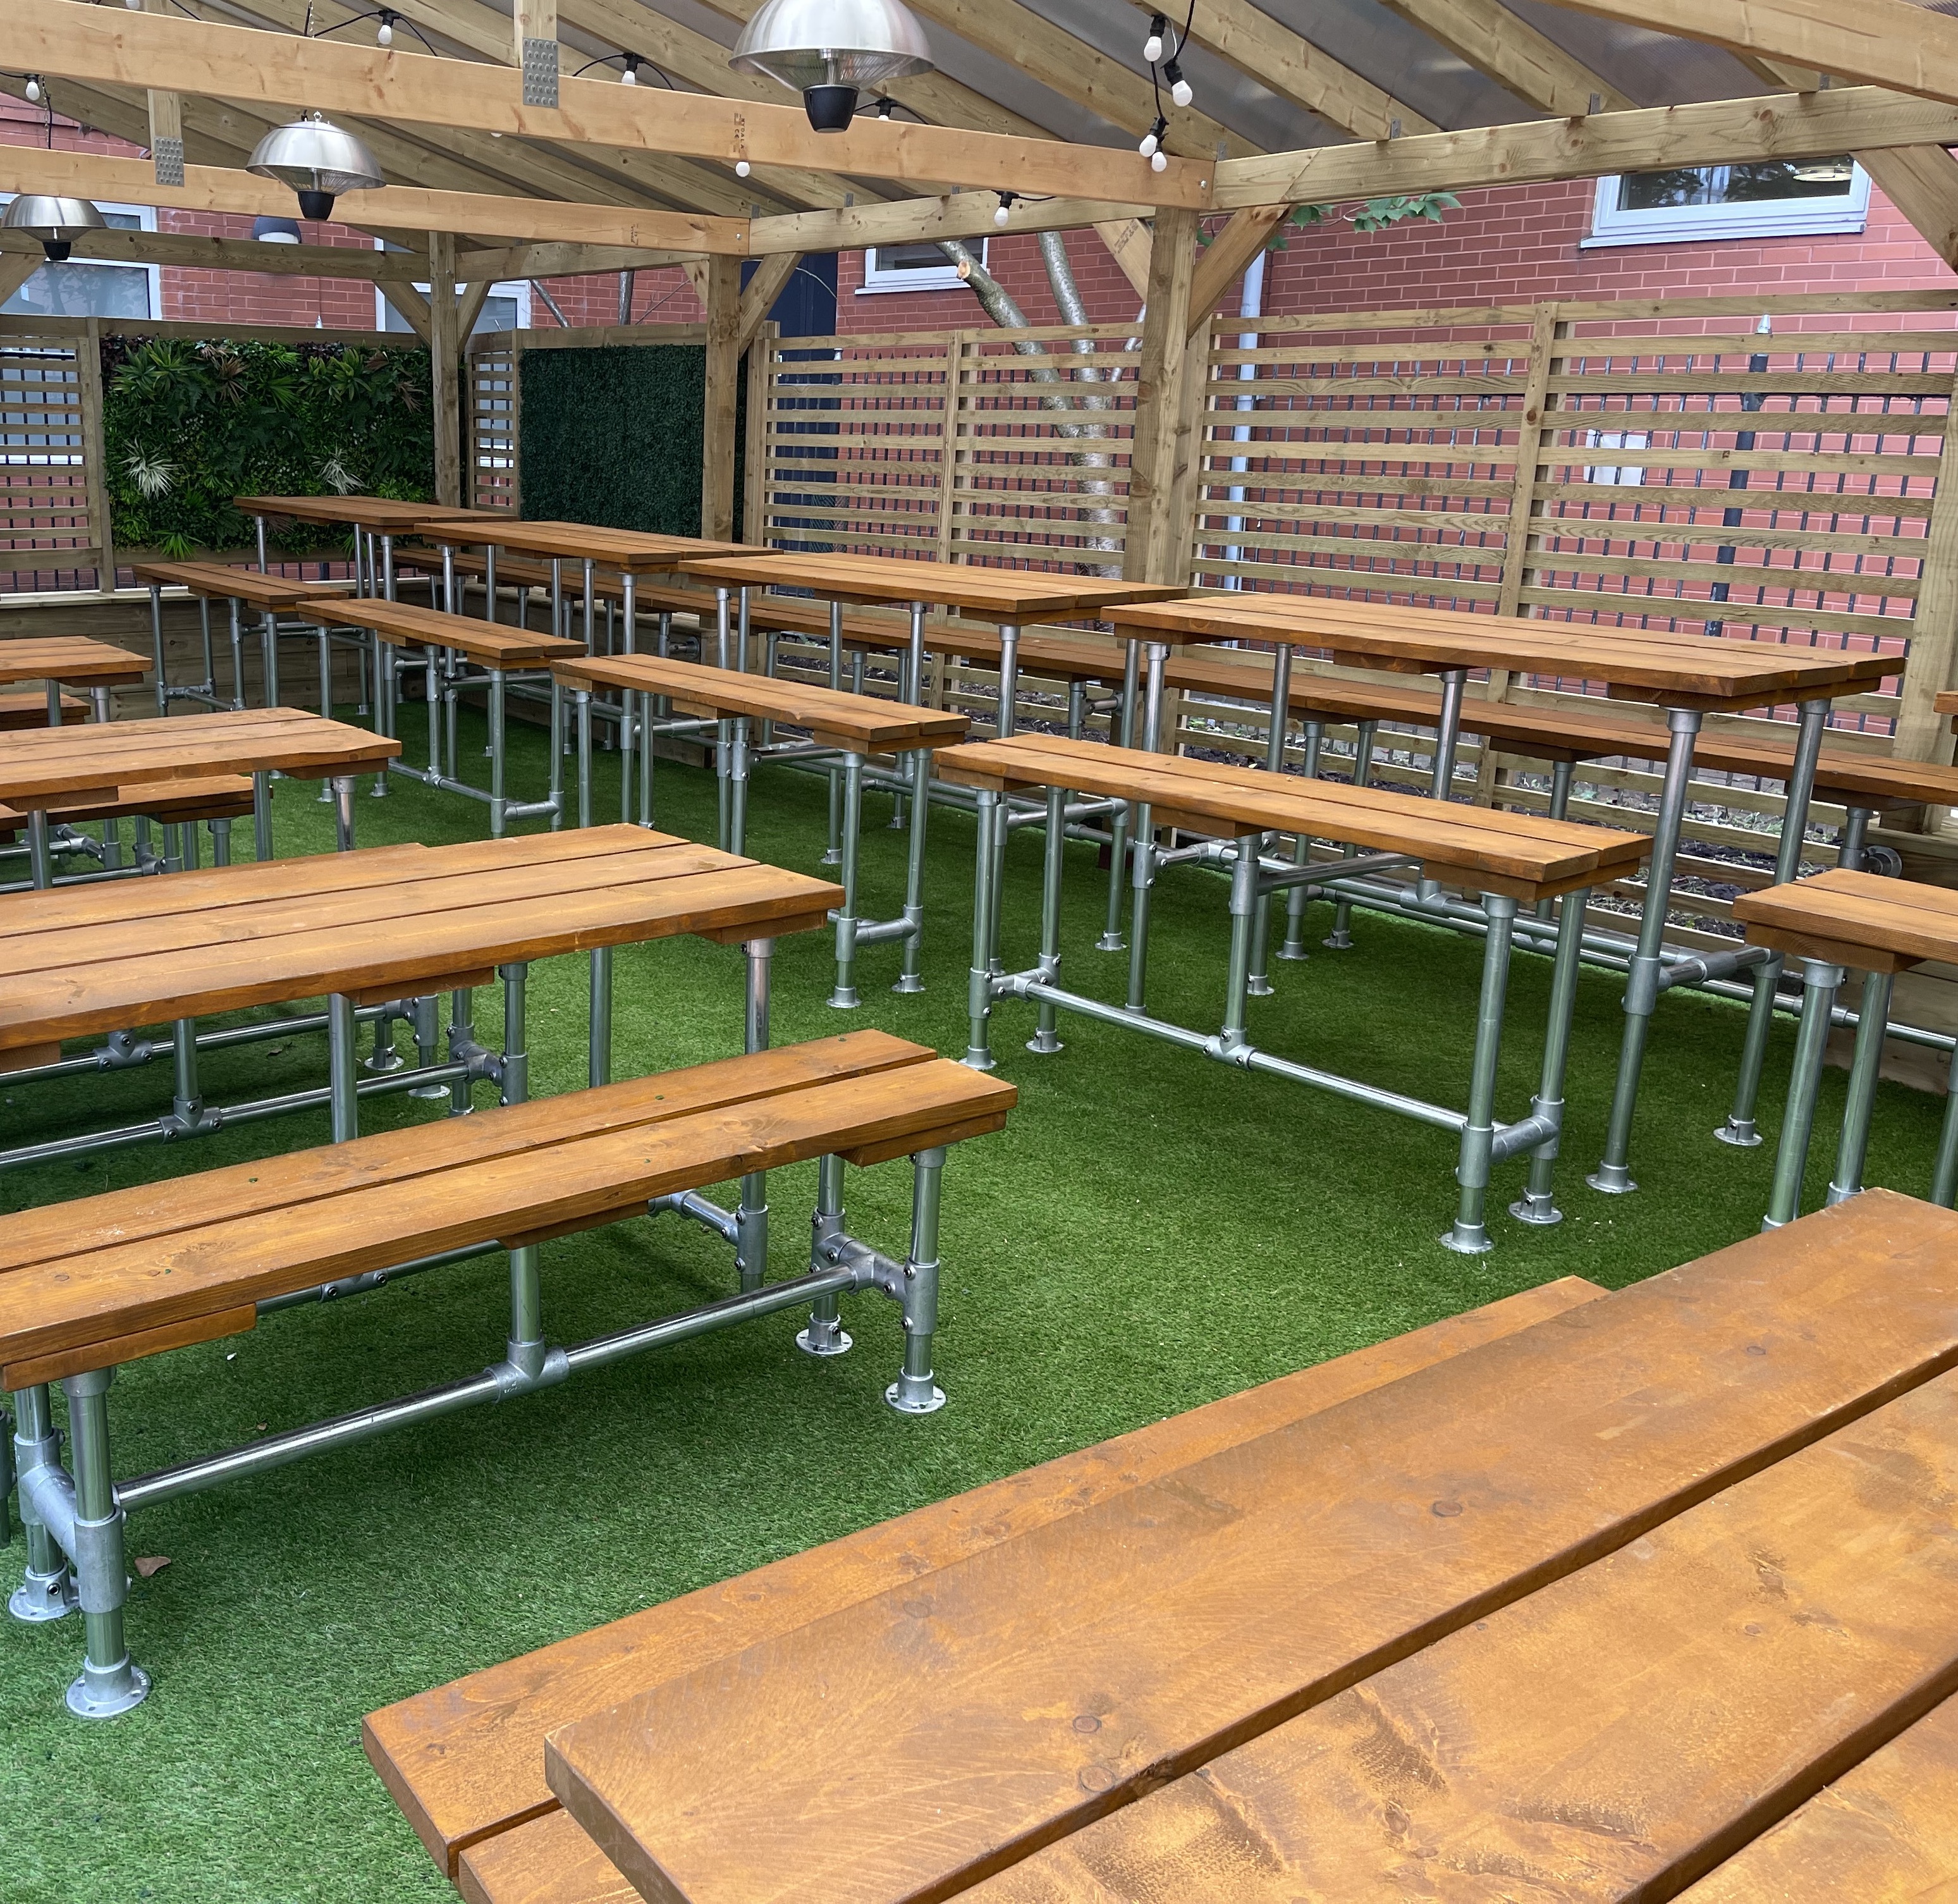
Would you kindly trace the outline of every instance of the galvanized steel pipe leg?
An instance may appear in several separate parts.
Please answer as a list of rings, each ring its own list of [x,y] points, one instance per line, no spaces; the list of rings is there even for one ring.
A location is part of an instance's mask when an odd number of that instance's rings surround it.
[[[268,862],[274,857],[273,849],[271,776],[264,771],[253,773],[253,811],[255,858],[261,862]]]
[[[837,1009],[854,1009],[860,1002],[854,979],[857,925],[857,896],[863,766],[863,757],[851,752],[843,759],[844,808],[841,836],[841,883],[844,894],[843,906],[836,916],[836,979],[828,1004]]]
[[[1376,723],[1370,719],[1358,723],[1355,757],[1351,785],[1358,789],[1370,783]],[[1340,950],[1351,949],[1352,943],[1350,930],[1352,903],[1342,896],[1336,904],[1332,930],[1322,942],[1326,949]],[[1343,857],[1354,857],[1358,849],[1349,844],[1343,850]]]
[[[1275,648],[1272,691],[1268,717],[1267,771],[1282,772],[1289,719],[1289,685],[1293,654],[1289,643],[1279,643]],[[1271,995],[1268,972],[1271,902],[1269,894],[1261,894],[1256,900],[1251,958],[1247,983],[1250,996]]]
[[[350,995],[335,992],[328,998],[330,1101],[332,1141],[336,1143],[350,1141],[358,1135],[358,1102],[355,1044],[356,1021],[355,1003]]]
[[[1725,1143],[1750,1148],[1760,1142],[1755,1114],[1773,1023],[1775,997],[1784,961],[1777,952],[1754,969],[1754,992],[1732,1109],[1717,1135]],[[1830,716],[1830,702],[1822,700],[1802,702],[1795,757],[1787,784],[1776,859],[1775,884],[1785,885],[1798,879],[1808,811],[1822,741]]]
[[[1285,936],[1275,955],[1282,960],[1301,961],[1310,957],[1303,938],[1304,918],[1311,889],[1302,884],[1292,889],[1288,896]],[[1304,723],[1303,776],[1308,780],[1317,778],[1323,737],[1323,723],[1312,717]],[[1294,865],[1302,867],[1310,863],[1310,843],[1308,836],[1302,833],[1294,837]],[[1265,942],[1261,936],[1259,941],[1261,949]]]
[[[844,1234],[843,1159],[828,1154],[819,1160],[817,1200],[812,1223],[811,1271],[816,1274],[835,1268],[835,1259],[827,1252],[836,1238]],[[841,1328],[838,1296],[832,1290],[813,1298],[808,1325],[797,1334],[797,1346],[806,1353],[821,1358],[848,1353],[854,1339]]]
[[[592,784],[594,766],[592,739],[591,694],[588,689],[581,687],[573,690],[578,782],[577,806],[578,827],[588,828],[592,825]]]
[[[111,1474],[106,1397],[114,1371],[107,1369],[68,1376],[62,1382],[68,1405],[74,1492],[77,1589],[84,1623],[84,1661],[82,1672],[67,1690],[68,1709],[81,1718],[107,1718],[126,1712],[141,1702],[150,1690],[149,1677],[131,1662],[125,1644],[123,1613],[128,1589],[122,1509],[116,1496]]]
[[[1954,1048],[1947,1083],[1947,1103],[1934,1166],[1931,1201],[1947,1209],[1958,1205],[1958,1048]]]
[[[1837,865],[1842,868],[1861,870],[1865,862],[1867,833],[1872,816],[1871,810],[1852,806],[1846,809],[1846,822],[1840,836]]]
[[[1867,972],[1858,1008],[1858,1031],[1851,1068],[1836,1165],[1825,1200],[1827,1207],[1844,1201],[1860,1192],[1895,976],[1890,972]]]
[[[503,837],[506,826],[506,755],[507,678],[504,670],[493,668],[489,675],[489,711],[490,756],[490,828],[493,839]]]
[[[232,655],[233,675],[233,710],[242,711],[246,706],[243,652],[243,637],[241,605],[235,597],[230,599],[228,630]]]
[[[432,994],[413,1000],[413,1033],[418,1065],[426,1069],[441,1061],[440,1002],[438,995]],[[392,1050],[393,1019],[385,1018],[376,1021],[375,1051],[369,1063],[371,1068],[394,1070],[404,1061]],[[432,1082],[410,1088],[410,1097],[424,1101],[437,1101],[450,1096],[450,1085],[442,1082]],[[379,1061],[384,1057],[381,1042],[384,1023],[388,1041],[385,1065]]]
[[[1231,929],[1223,1023],[1219,1044],[1226,1055],[1245,1045],[1250,972],[1253,957],[1253,936],[1262,925],[1268,928],[1268,919],[1261,913],[1257,890],[1263,833],[1241,833],[1236,839],[1231,874],[1229,903]]]
[[[994,938],[993,910],[996,890],[993,867],[996,845],[995,811],[1001,798],[998,793],[983,788],[977,792],[977,846],[975,871],[973,950],[968,974],[969,1043],[963,1061],[968,1067],[984,1071],[994,1068],[995,1061],[990,1050],[990,1020],[991,1008],[991,950]]]
[[[333,776],[329,785],[335,808],[336,850],[344,852],[355,849],[354,793],[356,784],[352,776]]]
[[[1552,785],[1548,808],[1548,817],[1560,821],[1566,818],[1574,775],[1573,763],[1567,760],[1552,763]],[[1535,909],[1536,917],[1547,920],[1551,918],[1556,902],[1548,896],[1538,902]],[[1562,916],[1569,917],[1569,909],[1567,906]]]
[[[563,756],[565,737],[564,693],[562,684],[553,674],[550,690],[550,767],[548,797],[550,807],[550,827],[552,831],[561,830],[564,821]]]
[[[54,877],[49,819],[46,810],[38,807],[29,810],[27,828],[30,871],[33,885],[38,890],[46,890],[52,887]]]
[[[261,636],[264,652],[263,681],[265,706],[269,709],[283,705],[279,680],[278,631],[276,613],[268,609],[264,612],[261,624]]]
[[[742,1177],[737,1214],[737,1267],[740,1291],[747,1293],[759,1287],[765,1278],[768,1258],[768,1216],[766,1173],[750,1172]],[[749,1055],[767,1050],[770,1040],[770,998],[773,939],[761,938],[743,942],[743,950],[746,960],[746,979],[744,1049]]]
[[[917,1415],[932,1414],[945,1406],[946,1396],[933,1381],[933,1353],[937,1322],[939,1208],[945,1149],[938,1147],[915,1153],[913,1223],[910,1253],[905,1265],[903,1303],[905,1344],[902,1373],[886,1390],[886,1401],[898,1412]]]
[[[528,1101],[527,985],[528,964],[518,963],[499,967],[504,988],[503,1055],[499,1102],[505,1106]]]
[[[1825,960],[1812,959],[1804,960],[1804,995],[1795,1059],[1764,1230],[1775,1230],[1794,1220],[1800,1210],[1820,1080],[1836,993],[1846,976],[1843,967]]]
[[[453,1062],[476,1044],[473,990],[463,987],[451,992],[451,1008],[448,1034],[449,1056]],[[451,1115],[468,1115],[472,1112],[471,1081],[467,1076],[457,1077],[450,1086]]]
[[[1564,1087],[1583,950],[1583,925],[1590,890],[1586,888],[1565,895],[1561,901],[1560,932],[1554,962],[1540,1084],[1532,1105],[1532,1115],[1547,1119],[1557,1133],[1532,1151],[1525,1195],[1510,1206],[1510,1214],[1519,1221],[1541,1226],[1553,1226],[1563,1218],[1554,1201],[1554,1178],[1565,1107]]]
[[[1060,918],[1066,837],[1066,790],[1052,787],[1047,790],[1043,871],[1041,925],[1038,968],[1041,979],[1049,984],[1058,984],[1061,967]],[[1043,1055],[1059,1052],[1064,1047],[1057,1036],[1057,1008],[1050,999],[1040,1000],[1035,1035],[1027,1044],[1028,1050]]]
[[[607,947],[594,949],[590,954],[590,1025],[588,1082],[594,1088],[611,1082],[613,1003],[613,948]]]
[[[909,929],[901,941],[900,977],[892,988],[898,994],[920,993],[925,988],[920,974],[930,775],[933,754],[929,749],[917,749],[912,754],[913,811],[908,844],[906,891],[902,916]],[[1003,824],[1005,816],[1003,805],[999,817]]]
[[[833,761],[828,770],[828,845],[819,863],[829,867],[841,862],[842,780],[840,766]],[[843,603],[838,599],[829,603],[829,629],[828,662],[829,685],[832,692],[842,692],[843,644],[842,640]]]
[[[1455,1223],[1440,1239],[1444,1246],[1458,1253],[1480,1254],[1494,1248],[1485,1224],[1487,1192],[1491,1170],[1498,1064],[1516,900],[1510,895],[1487,893],[1481,895],[1488,926],[1472,1074],[1468,1122],[1462,1132],[1456,1175],[1461,1197]]]
[[[168,693],[160,584],[153,583],[149,587],[151,615],[157,712],[160,717],[168,714]]]
[[[1702,718],[1698,710],[1674,709],[1668,713],[1671,738],[1636,951],[1630,963],[1624,1003],[1626,1018],[1604,1157],[1586,1181],[1593,1188],[1608,1194],[1627,1194],[1637,1188],[1629,1173],[1629,1151],[1640,1081],[1649,1027],[1660,992],[1661,958],[1673,871],[1686,808],[1694,744]]]
[[[43,1623],[65,1617],[76,1605],[75,1588],[67,1555],[55,1537],[35,1512],[27,1490],[22,1488],[18,1499],[27,1555],[24,1578],[9,1597],[8,1610],[13,1618],[27,1623]],[[38,1468],[58,1468],[61,1459],[61,1437],[52,1415],[48,1387],[40,1385],[14,1392],[15,1417],[13,1432],[13,1467],[17,1477],[24,1476]]]
[[[727,849],[737,855],[745,854],[745,832],[751,760],[749,720],[744,717],[733,720],[731,757],[728,772],[730,803],[729,843]]]
[[[1096,949],[1111,953],[1124,950],[1126,943],[1121,931],[1123,893],[1126,870],[1126,848],[1132,823],[1131,809],[1125,802],[1117,807],[1112,819],[1110,879],[1105,928]],[[1119,721],[1119,744],[1125,748],[1132,746],[1139,690],[1141,644],[1136,639],[1127,640]]]

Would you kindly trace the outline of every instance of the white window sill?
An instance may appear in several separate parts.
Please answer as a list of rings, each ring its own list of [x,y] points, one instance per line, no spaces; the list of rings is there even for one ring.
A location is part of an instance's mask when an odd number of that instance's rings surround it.
[[[929,281],[911,284],[890,283],[861,285],[854,289],[853,296],[901,294],[914,295],[925,293],[953,291],[965,288],[962,281],[958,280],[955,275],[949,281],[934,277]]]

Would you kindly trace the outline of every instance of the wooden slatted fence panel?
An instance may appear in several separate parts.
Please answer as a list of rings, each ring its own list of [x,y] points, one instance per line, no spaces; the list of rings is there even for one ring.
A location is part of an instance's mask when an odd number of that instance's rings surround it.
[[[505,335],[468,354],[466,373],[467,410],[464,420],[469,449],[470,506],[480,509],[506,508],[521,514],[518,449],[520,434],[519,341]]]
[[[10,592],[106,585],[107,519],[101,487],[99,344],[90,330],[62,335],[9,334],[0,337],[0,589]]]

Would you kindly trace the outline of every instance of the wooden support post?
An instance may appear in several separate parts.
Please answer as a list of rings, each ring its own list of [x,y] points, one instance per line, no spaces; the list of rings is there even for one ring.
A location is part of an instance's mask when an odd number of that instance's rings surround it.
[[[1172,520],[1177,474],[1189,455],[1189,425],[1184,380],[1189,362],[1187,315],[1196,265],[1196,214],[1167,208],[1158,214],[1152,248],[1149,296],[1145,319],[1132,454],[1123,575],[1129,580],[1164,581],[1177,566],[1177,550],[1190,537]]]
[[[956,529],[961,437],[962,375],[969,332],[954,332],[949,341],[943,367],[940,426],[939,483],[936,503],[935,559],[945,563],[954,560],[954,539]]]
[[[461,506],[461,444],[460,423],[461,328],[455,278],[455,242],[451,234],[436,233],[430,240],[429,347],[432,354],[436,500],[444,506]]]
[[[155,180],[160,186],[182,187],[186,182],[182,96],[175,91],[147,89],[149,143]],[[168,11],[170,0],[146,0],[143,11],[154,14]]]
[[[717,255],[709,259],[706,293],[706,340],[701,535],[708,539],[730,540],[733,534],[736,425],[741,391],[739,373],[740,259]]]
[[[1941,442],[1935,497],[1925,546],[1907,663],[1904,668],[1897,726],[1891,750],[1899,759],[1945,761],[1951,757],[1947,718],[1937,713],[1933,703],[1936,693],[1958,685],[1958,428],[1948,429]],[[1958,381],[1947,405],[1950,417],[1958,420]],[[1926,809],[1926,830],[1937,830],[1940,811]]]
[[[746,430],[747,453],[740,538],[750,544],[765,544],[767,537],[768,459],[767,443],[770,373],[778,327],[765,321],[765,315],[755,335],[743,341],[748,355]]]
[[[90,540],[97,550],[97,586],[106,592],[116,586],[116,552],[108,490],[103,387],[101,370],[102,320],[91,317],[77,356],[84,481],[90,524]]]
[[[558,43],[556,0],[515,0],[514,8],[515,62],[521,68],[524,104],[555,107],[559,104],[559,56]]]
[[[1139,299],[1146,298],[1152,239],[1149,226],[1140,220],[1132,218],[1097,224],[1094,228]]]

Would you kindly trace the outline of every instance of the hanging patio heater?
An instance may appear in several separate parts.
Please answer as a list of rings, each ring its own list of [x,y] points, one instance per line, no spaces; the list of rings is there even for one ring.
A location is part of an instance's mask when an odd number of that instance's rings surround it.
[[[802,94],[810,125],[817,132],[841,132],[849,129],[863,88],[933,71],[935,65],[923,27],[898,0],[767,0],[742,31],[729,63],[735,70],[767,76]]]
[[[254,149],[246,169],[254,175],[281,181],[296,192],[302,217],[311,220],[330,220],[336,198],[344,192],[380,188],[385,182],[378,163],[360,139],[313,112],[268,133]]]
[[[84,230],[104,228],[106,221],[93,202],[84,198],[23,193],[12,198],[0,217],[0,227],[27,232],[40,241],[47,261],[56,263],[66,262],[71,255],[74,238]]]

